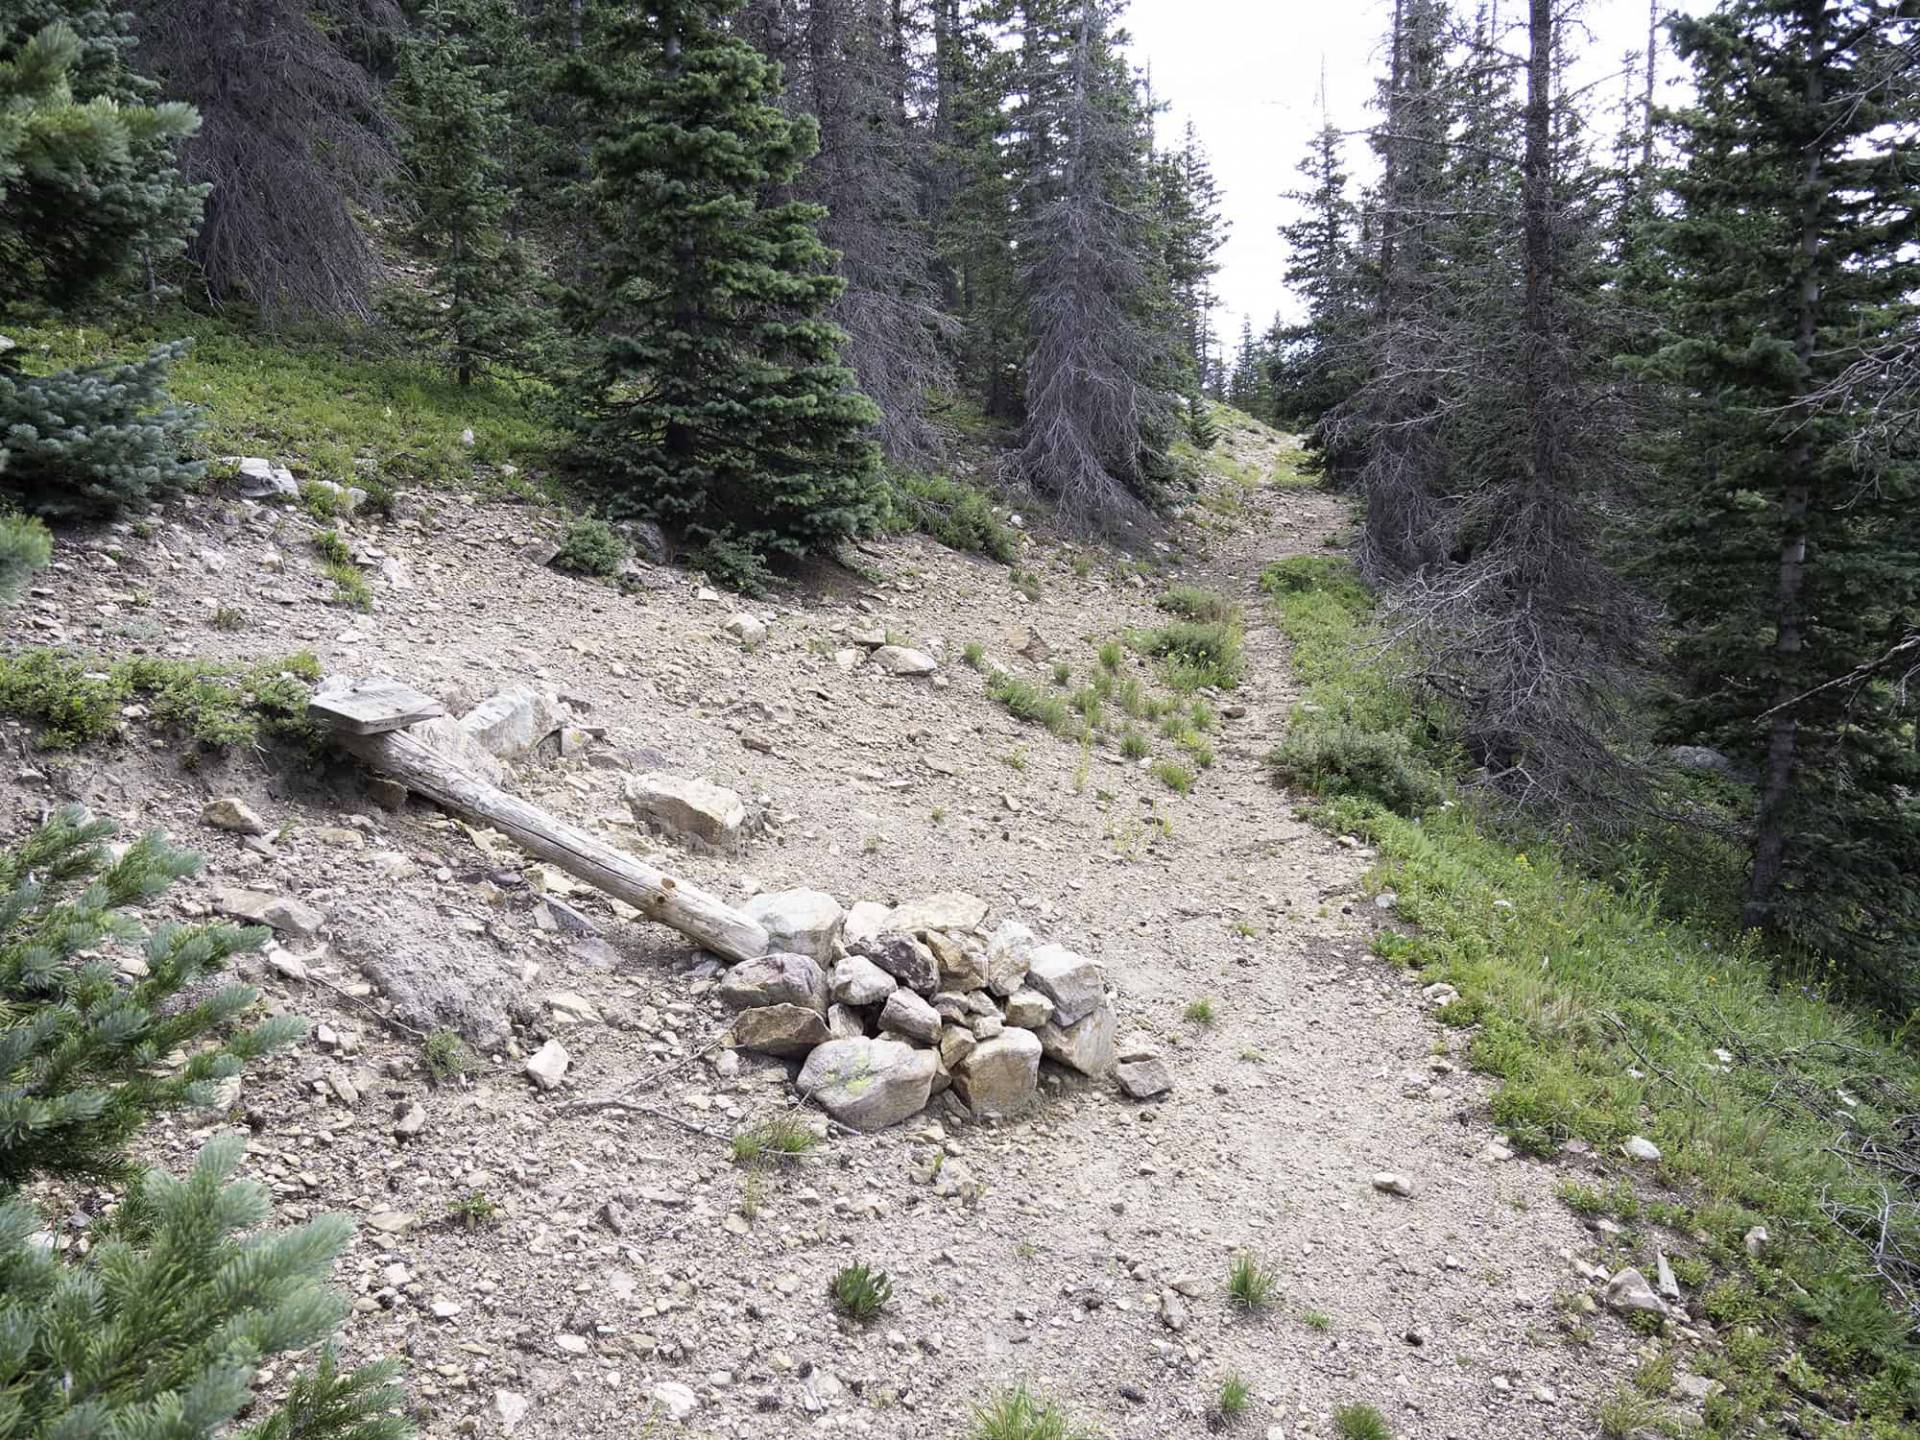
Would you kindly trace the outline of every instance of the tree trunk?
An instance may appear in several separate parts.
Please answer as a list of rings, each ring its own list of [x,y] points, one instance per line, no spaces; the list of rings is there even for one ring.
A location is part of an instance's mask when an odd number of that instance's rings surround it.
[[[761,924],[700,889],[662,873],[478,777],[399,729],[364,736],[337,731],[338,744],[377,770],[448,809],[467,815],[499,830],[525,850],[643,912],[650,919],[674,929],[705,948],[732,960],[754,959],[766,953],[771,941]]]
[[[1796,769],[1797,719],[1790,702],[1800,691],[1800,655],[1804,646],[1804,592],[1813,458],[1810,440],[1797,439],[1787,459],[1793,479],[1783,495],[1782,536],[1776,588],[1776,681],[1762,791],[1755,824],[1752,870],[1742,916],[1744,928],[1773,928],[1778,891],[1784,872]],[[1817,341],[1822,288],[1818,269],[1827,184],[1819,141],[1808,145],[1800,235],[1802,274],[1796,298],[1795,353],[1800,368],[1795,401],[1804,407],[1811,387],[1811,365]],[[1803,98],[1812,120],[1825,103],[1823,80],[1827,41],[1826,0],[1803,0],[1802,17],[1807,27],[1810,56]]]

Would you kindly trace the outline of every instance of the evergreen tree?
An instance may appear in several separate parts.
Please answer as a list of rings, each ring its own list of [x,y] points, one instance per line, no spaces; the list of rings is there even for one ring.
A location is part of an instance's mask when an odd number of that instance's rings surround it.
[[[593,152],[601,239],[582,298],[580,320],[596,351],[581,456],[601,477],[612,514],[655,516],[683,524],[717,566],[729,555],[798,554],[860,532],[874,520],[879,492],[875,447],[867,437],[876,415],[837,358],[843,335],[823,316],[842,288],[817,232],[818,206],[762,197],[792,184],[814,144],[814,126],[777,109],[775,67],[723,24],[732,0],[667,0],[611,23],[593,75],[593,98],[609,127]]]
[[[1217,257],[1230,227],[1221,214],[1222,196],[1205,150],[1191,122],[1186,124],[1180,149],[1154,157],[1158,220],[1164,251],[1163,268],[1175,309],[1175,324],[1196,385],[1209,393],[1219,390],[1221,379],[1213,353],[1212,313],[1217,302],[1211,282],[1220,269]]]
[[[424,287],[396,289],[387,298],[386,311],[403,332],[439,353],[463,387],[487,364],[524,359],[535,332],[538,282],[523,248],[509,240],[504,226],[513,201],[504,173],[509,95],[497,81],[493,55],[512,43],[513,16],[499,0],[446,0],[423,17],[422,28],[406,45],[389,101],[402,130],[399,148],[400,195],[405,215],[404,241],[428,268]]]
[[[112,860],[104,845],[112,826],[68,807],[0,858],[0,1334],[0,1435],[26,1437],[153,1436],[215,1440],[254,1399],[253,1380],[268,1358],[327,1341],[346,1312],[343,1300],[325,1288],[326,1273],[351,1232],[344,1218],[325,1217],[292,1229],[260,1231],[270,1208],[264,1186],[231,1180],[244,1150],[237,1136],[212,1141],[185,1181],[130,1166],[125,1144],[146,1117],[158,1110],[209,1104],[243,1060],[292,1040],[303,1027],[284,1017],[241,1029],[237,1023],[259,998],[249,986],[207,986],[235,954],[258,946],[265,931],[167,925],[146,934],[128,912],[198,866],[197,858],[149,835]],[[241,1433],[265,1440],[402,1440],[390,1363],[342,1374],[325,1355],[268,1417]],[[40,1242],[44,1223],[23,1191],[44,1176],[103,1177],[132,1183],[82,1259],[72,1259]],[[138,954],[144,972],[128,983],[109,956]]]
[[[123,103],[103,94],[82,102],[73,91],[72,74],[87,52],[74,31],[56,22],[0,59],[0,308],[30,303],[71,305],[116,294],[139,271],[182,243],[187,214],[198,199],[167,163],[168,148],[193,131],[194,114],[184,106]],[[183,347],[158,345],[141,360],[49,374],[27,373],[18,348],[0,337],[0,494],[33,511],[54,516],[91,516],[176,491],[196,478],[201,467],[180,457],[194,424],[190,413],[165,399],[166,371]],[[96,81],[105,64],[95,51]]]
[[[1058,7],[1027,7],[1022,56],[1024,174],[1019,239],[1027,298],[1026,417],[1017,465],[1025,481],[1054,499],[1070,524],[1119,529],[1139,518],[1171,474],[1166,455],[1176,417],[1172,403],[1179,384],[1151,206],[1146,120],[1112,35],[1113,0],[1068,0]]]
[[[1678,430],[1662,457],[1667,486],[1658,554],[1649,568],[1673,614],[1684,693],[1674,736],[1716,743],[1761,768],[1745,920],[1816,952],[1853,961],[1865,986],[1907,1008],[1920,990],[1920,820],[1910,799],[1920,781],[1911,723],[1890,673],[1847,686],[1822,685],[1887,653],[1920,618],[1920,474],[1913,451],[1861,443],[1875,423],[1871,397],[1840,382],[1863,358],[1885,354],[1915,313],[1920,186],[1911,160],[1920,141],[1920,105],[1910,68],[1920,22],[1901,0],[1731,0],[1710,15],[1673,22],[1672,35],[1694,72],[1696,100],[1673,118],[1684,164],[1670,177],[1675,213],[1660,235],[1668,341],[1656,363],[1677,382]]]
[[[65,308],[123,295],[136,273],[144,277],[185,245],[204,193],[183,183],[172,161],[173,149],[196,129],[196,115],[187,105],[125,102],[111,92],[113,46],[97,39],[91,52],[71,26],[56,21],[0,52],[0,308],[28,301]],[[75,89],[83,61],[96,92],[90,96]],[[98,27],[108,20],[89,11]]]
[[[1357,246],[1356,217],[1341,159],[1342,136],[1325,113],[1300,171],[1308,185],[1284,196],[1300,208],[1297,218],[1279,227],[1289,255],[1284,279],[1306,311],[1302,323],[1276,327],[1273,385],[1276,416],[1282,423],[1309,429],[1351,395],[1363,377],[1362,328],[1367,310]]]

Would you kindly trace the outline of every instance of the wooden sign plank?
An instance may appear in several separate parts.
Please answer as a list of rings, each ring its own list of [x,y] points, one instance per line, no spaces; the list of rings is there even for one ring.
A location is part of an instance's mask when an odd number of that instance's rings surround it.
[[[309,700],[309,711],[340,734],[360,736],[379,734],[401,729],[416,722],[445,715],[444,706],[399,681],[383,678],[355,681],[343,688],[322,690]]]

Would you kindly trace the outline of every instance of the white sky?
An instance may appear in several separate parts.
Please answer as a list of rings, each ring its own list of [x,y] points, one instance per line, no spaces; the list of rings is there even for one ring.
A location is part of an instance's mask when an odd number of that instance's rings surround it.
[[[1174,139],[1189,118],[1210,153],[1232,227],[1216,282],[1223,302],[1217,330],[1227,348],[1237,342],[1242,316],[1251,316],[1257,333],[1278,313],[1293,313],[1282,277],[1287,254],[1275,228],[1291,215],[1279,192],[1297,187],[1297,167],[1319,122],[1317,95],[1324,63],[1332,119],[1345,131],[1365,126],[1378,68],[1375,53],[1391,16],[1392,0],[1133,0],[1123,22],[1132,35],[1135,64],[1150,70],[1154,91],[1171,108],[1161,119],[1161,135]],[[1578,74],[1611,104],[1621,92],[1620,81],[1601,82],[1618,69],[1625,52],[1644,48],[1649,0],[1586,0],[1585,23],[1592,36]],[[1355,134],[1345,155],[1348,173],[1365,173],[1370,161],[1364,138]],[[1662,0],[1661,9],[1699,12],[1710,8],[1710,0]],[[1674,80],[1681,66],[1669,52],[1660,67],[1662,82]]]

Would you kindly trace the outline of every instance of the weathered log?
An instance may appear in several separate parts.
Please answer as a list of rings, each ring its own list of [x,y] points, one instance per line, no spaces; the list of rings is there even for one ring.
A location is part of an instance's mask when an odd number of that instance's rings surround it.
[[[672,928],[715,953],[733,960],[753,959],[768,952],[769,936],[759,923],[702,890],[648,866],[536,806],[516,798],[426,746],[403,729],[364,735],[341,729],[334,733],[341,747],[410,790],[498,829],[522,848],[641,911],[648,918]]]

